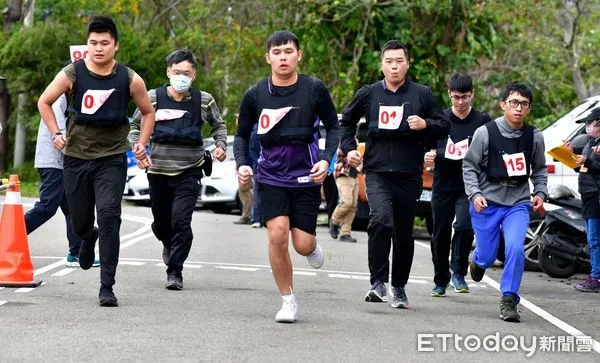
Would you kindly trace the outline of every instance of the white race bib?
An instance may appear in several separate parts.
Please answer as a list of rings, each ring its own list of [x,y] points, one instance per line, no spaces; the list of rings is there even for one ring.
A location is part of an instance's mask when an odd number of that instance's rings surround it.
[[[520,152],[521,153],[509,154],[504,154],[502,155],[504,162],[505,168],[507,172],[509,177],[518,176],[522,176],[527,175],[527,168],[524,153]]]
[[[79,60],[83,59],[88,56],[86,55],[88,54],[87,45],[73,45],[69,47],[70,56],[72,62],[75,62]]]
[[[379,117],[378,128],[381,129],[395,130],[399,128],[403,118],[404,105],[400,106],[379,106]]]
[[[81,113],[86,114],[94,114],[106,101],[115,90],[114,88],[107,90],[90,90],[86,91],[83,97],[82,102],[81,109]]]
[[[453,142],[449,136],[445,150],[445,155],[444,155],[446,159],[457,160],[462,160],[465,156],[468,149],[468,138],[461,141],[457,143],[453,143]]]
[[[169,120],[178,119],[182,117],[187,111],[183,110],[173,109],[160,109],[155,112],[155,121],[165,121]]]
[[[258,130],[257,132],[259,135],[268,133],[272,128],[278,124],[281,120],[293,107],[286,107],[278,109],[263,109],[259,118],[258,123]]]

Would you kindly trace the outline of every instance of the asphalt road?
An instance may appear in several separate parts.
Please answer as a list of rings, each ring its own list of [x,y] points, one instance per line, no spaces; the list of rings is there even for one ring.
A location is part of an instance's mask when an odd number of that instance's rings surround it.
[[[597,362],[600,358],[599,294],[579,294],[572,286],[575,281],[552,279],[540,273],[525,273],[522,286],[521,324],[507,323],[500,321],[498,283],[502,269],[489,270],[481,283],[470,282],[471,294],[456,294],[450,289],[446,298],[430,298],[433,270],[428,240],[419,238],[407,292],[411,307],[407,310],[394,310],[388,304],[364,303],[364,295],[368,289],[367,234],[355,231],[358,243],[343,243],[330,239],[326,228],[319,227],[317,237],[326,254],[325,265],[319,270],[310,269],[305,258],[293,253],[295,291],[299,305],[299,321],[294,324],[278,324],[273,319],[281,304],[268,264],[266,230],[231,224],[238,217],[197,210],[193,217],[194,243],[184,271],[184,291],[169,291],[164,288],[166,276],[161,257],[162,247],[150,232],[151,215],[148,207],[123,206],[121,256],[115,289],[119,302],[119,308],[98,307],[99,268],[87,271],[63,266],[67,250],[63,216],[59,214],[28,237],[36,276],[45,283],[36,289],[0,289],[0,362],[56,362],[87,361],[104,362],[291,361],[346,362],[350,361],[407,362],[419,361],[470,362],[493,359],[548,361]],[[576,334],[591,338],[574,338]]]

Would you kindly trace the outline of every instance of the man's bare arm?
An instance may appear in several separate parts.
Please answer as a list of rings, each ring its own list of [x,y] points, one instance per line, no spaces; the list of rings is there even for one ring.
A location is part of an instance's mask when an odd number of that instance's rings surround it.
[[[47,87],[40,97],[37,104],[39,112],[50,132],[53,133],[60,131],[52,107],[55,101],[63,94],[65,94],[70,91],[73,85],[64,71],[60,71],[53,80]]]
[[[145,146],[147,145],[150,137],[153,132],[155,124],[155,113],[146,89],[145,83],[139,75],[135,74],[132,80],[130,87],[131,96],[142,116],[141,125],[141,130],[139,139],[139,143],[141,143]]]

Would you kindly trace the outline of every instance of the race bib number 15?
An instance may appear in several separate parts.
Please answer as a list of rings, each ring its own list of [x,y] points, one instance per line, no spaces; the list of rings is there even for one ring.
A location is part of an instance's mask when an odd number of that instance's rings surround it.
[[[524,153],[520,152],[521,153],[509,154],[503,154],[502,156],[504,161],[505,167],[509,177],[516,176],[523,176],[527,174],[526,169],[526,163]]]
[[[82,101],[81,109],[81,113],[86,114],[94,114],[106,101],[115,90],[114,88],[107,90],[87,90],[84,95]]]
[[[449,137],[448,139],[445,151],[445,155],[444,155],[446,159],[457,160],[462,160],[465,156],[468,150],[468,139],[465,139],[457,143],[453,143],[453,142]]]
[[[404,105],[400,106],[379,106],[379,117],[378,128],[381,129],[395,130],[399,128],[403,118]]]

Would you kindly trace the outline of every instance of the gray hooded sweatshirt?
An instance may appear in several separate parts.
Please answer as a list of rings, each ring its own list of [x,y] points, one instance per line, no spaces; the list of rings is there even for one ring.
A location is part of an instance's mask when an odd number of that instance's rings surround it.
[[[34,166],[39,169],[44,168],[48,168],[63,169],[63,152],[55,149],[53,145],[53,136],[42,119],[40,122],[36,144],[35,162]],[[67,107],[67,100],[65,95],[61,95],[54,103],[52,107],[56,120],[61,131],[65,132],[66,122],[65,112]]]
[[[489,135],[486,126],[481,126],[475,132],[471,143],[463,161],[463,176],[465,187],[465,191],[471,201],[476,197],[481,195],[490,203],[506,206],[513,206],[530,200],[530,187],[528,182],[518,186],[509,186],[487,180],[487,175],[482,168],[488,165]],[[545,150],[543,134],[535,127],[533,138],[533,148],[530,172],[530,178],[534,188],[533,193],[545,200],[547,196],[547,173],[545,161]],[[512,129],[503,116],[494,120],[498,127],[502,136],[506,138],[517,138],[522,136],[523,131]]]

